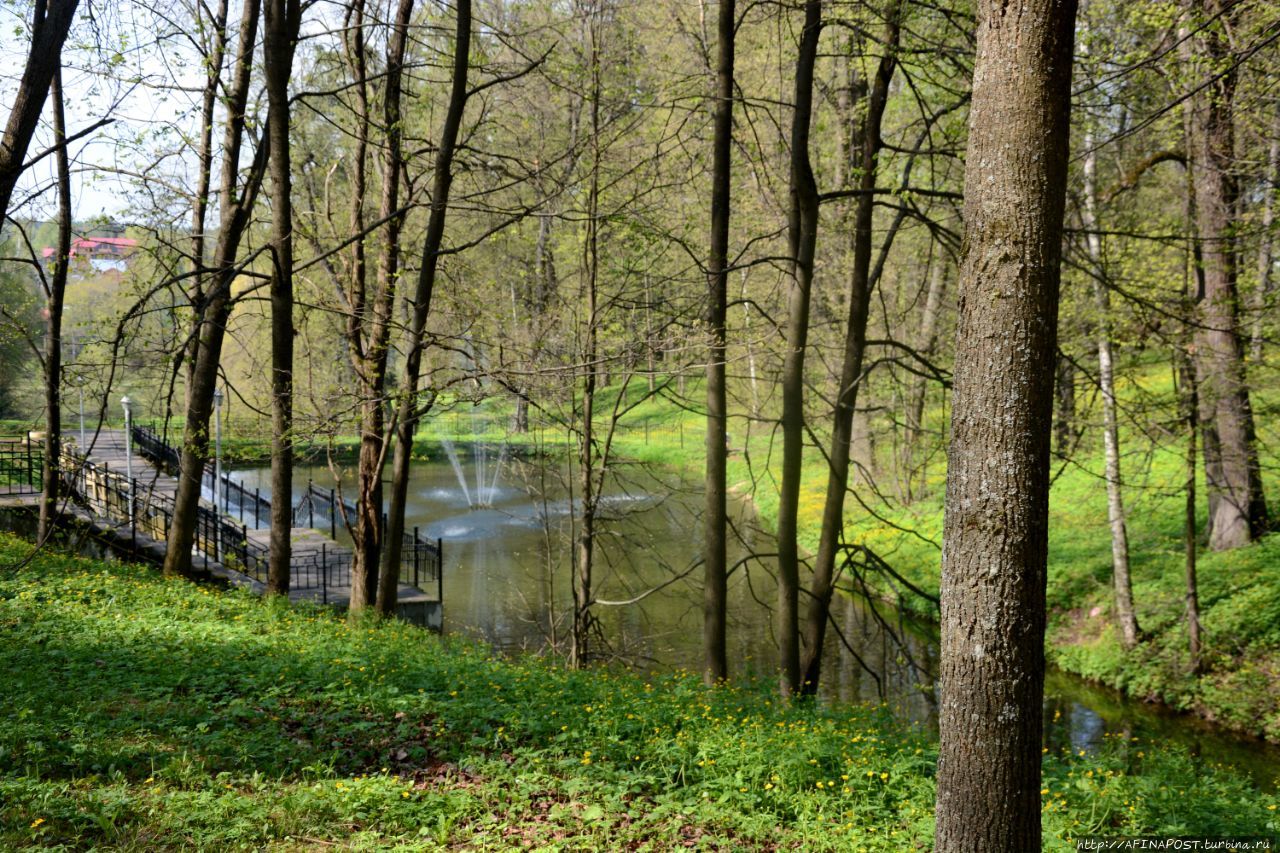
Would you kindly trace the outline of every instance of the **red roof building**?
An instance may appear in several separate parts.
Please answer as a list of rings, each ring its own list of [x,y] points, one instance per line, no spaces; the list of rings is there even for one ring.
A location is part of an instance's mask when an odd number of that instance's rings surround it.
[[[124,259],[131,255],[138,247],[138,241],[130,238],[100,237],[73,238],[70,250],[71,258],[106,259]],[[42,257],[47,260],[53,258],[58,251],[53,247],[45,247],[42,251]]]

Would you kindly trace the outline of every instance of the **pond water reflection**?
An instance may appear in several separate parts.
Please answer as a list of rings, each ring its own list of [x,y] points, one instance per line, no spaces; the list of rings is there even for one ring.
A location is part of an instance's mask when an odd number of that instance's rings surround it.
[[[505,652],[545,650],[565,644],[570,596],[570,557],[577,501],[564,465],[505,458],[500,471],[486,470],[484,483],[493,483],[484,506],[474,508],[459,483],[459,472],[448,460],[415,462],[405,525],[444,541],[445,630],[476,636]],[[611,480],[602,499],[595,578],[602,643],[596,646],[606,657],[641,668],[701,668],[700,490],[688,477],[625,466]],[[901,718],[935,731],[937,723],[936,667],[938,656],[937,627],[880,603],[843,595],[834,604],[839,633],[830,632],[824,664],[823,698],[836,702],[887,702]],[[1109,734],[1156,744],[1178,743],[1209,761],[1226,763],[1272,789],[1280,776],[1280,749],[1216,731],[1191,718],[1162,711],[1054,671],[1046,681],[1045,742],[1052,749],[1095,750]],[[776,667],[771,614],[775,596],[771,538],[755,525],[749,505],[739,500],[730,507],[736,537],[730,548],[728,644],[730,665],[735,677],[771,677]],[[328,467],[298,467],[294,486],[300,498],[310,480],[327,488],[336,482]],[[232,474],[247,487],[268,489],[268,469],[246,469]],[[469,460],[462,460],[460,476],[470,476]]]

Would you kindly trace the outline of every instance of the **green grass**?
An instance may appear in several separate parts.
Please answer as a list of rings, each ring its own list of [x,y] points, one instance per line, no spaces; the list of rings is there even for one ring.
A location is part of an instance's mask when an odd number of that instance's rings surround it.
[[[897,725],[883,708],[782,707],[765,684],[709,690],[687,672],[649,678],[605,670],[573,674],[539,659],[500,660],[478,645],[439,639],[404,624],[352,624],[328,612],[160,578],[151,569],[45,553],[15,570],[27,546],[0,535],[0,637],[4,677],[0,701],[0,849],[301,849],[334,842],[348,849],[612,849],[625,848],[773,849],[908,850],[930,846],[935,750],[926,737]],[[1049,849],[1072,849],[1067,840],[1081,833],[1275,833],[1277,801],[1222,773],[1193,768],[1187,756],[1155,745],[1115,741],[1100,756],[1045,755],[1045,827]]]
[[[1068,465],[1057,459],[1050,506],[1048,655],[1060,668],[1144,699],[1156,700],[1244,732],[1280,742],[1280,533],[1249,547],[1222,553],[1208,552],[1201,541],[1198,569],[1204,649],[1202,673],[1191,674],[1184,614],[1183,493],[1183,449],[1166,437],[1156,446],[1126,419],[1122,434],[1130,556],[1139,621],[1146,637],[1138,649],[1125,653],[1113,628],[1110,537],[1100,438],[1094,428]],[[857,490],[870,509],[846,502],[846,539],[872,548],[919,588],[938,594],[946,459],[925,471],[929,490],[910,505],[872,498],[866,489]],[[703,456],[702,421],[697,415],[658,398],[639,407],[633,416],[665,427],[645,433],[632,428],[621,436],[616,448],[629,458],[678,467],[700,476]],[[730,431],[736,452],[729,461],[729,478],[738,493],[748,497],[767,527],[776,522],[781,438],[766,424],[756,424],[748,441],[743,420],[734,419]],[[1176,408],[1167,366],[1159,363],[1130,373],[1120,390],[1127,412],[1153,419]],[[818,450],[807,447],[800,497],[800,545],[811,553],[816,551],[826,480],[826,467]],[[1265,390],[1254,395],[1262,429],[1267,491],[1274,503],[1280,484],[1275,457],[1274,394]],[[873,589],[926,617],[937,618],[931,603],[910,595],[900,599],[897,590],[872,578]],[[941,411],[928,411],[934,429],[943,428]],[[1200,530],[1204,524],[1202,473]]]
[[[1122,434],[1131,561],[1139,620],[1146,636],[1138,650],[1123,652],[1112,627],[1111,556],[1101,455],[1095,428],[1057,478],[1051,495],[1048,654],[1063,669],[1145,699],[1155,699],[1242,731],[1280,741],[1280,533],[1249,548],[1218,554],[1202,552],[1199,566],[1205,650],[1203,673],[1190,674],[1183,612],[1182,449],[1168,444],[1154,447],[1127,422]],[[858,489],[870,512],[851,500],[846,507],[846,539],[869,546],[921,589],[937,593],[943,518],[944,458],[925,472],[929,489],[911,505],[871,499],[866,489]],[[677,468],[696,478],[702,473],[704,423],[698,414],[659,396],[638,403],[629,413],[613,444],[616,453],[629,460]],[[553,456],[569,450],[573,438],[561,429],[511,435],[511,401],[498,399],[444,406],[423,421],[415,443],[415,456],[440,458],[442,438],[453,438],[464,450],[470,442],[504,443]],[[749,498],[765,527],[776,521],[781,438],[768,424],[755,423],[748,438],[744,419],[731,419],[730,483],[736,493]],[[1174,410],[1168,367],[1158,364],[1129,372],[1120,393],[1127,412],[1140,406],[1158,413]],[[821,453],[809,447],[800,497],[800,546],[815,552],[827,476]],[[229,458],[260,458],[267,450],[262,438],[232,435],[225,441]],[[1262,392],[1255,403],[1264,432],[1263,448],[1276,447],[1272,398]],[[883,582],[876,588],[886,596],[926,616],[937,616],[929,603],[909,595],[903,600]],[[339,455],[353,456],[358,440],[339,436],[333,445]],[[941,411],[925,412],[934,429],[943,428]],[[1267,485],[1273,500],[1280,491],[1280,477],[1270,476]],[[618,389],[605,389],[599,399],[604,410]],[[1263,458],[1264,469],[1276,469],[1274,455]],[[696,396],[698,380],[692,379],[687,394]]]

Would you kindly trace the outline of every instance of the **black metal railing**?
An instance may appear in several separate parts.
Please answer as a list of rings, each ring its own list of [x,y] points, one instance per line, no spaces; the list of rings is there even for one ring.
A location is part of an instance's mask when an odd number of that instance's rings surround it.
[[[146,458],[160,469],[176,475],[180,468],[181,460],[181,454],[178,449],[168,444],[153,428],[134,425],[132,429],[132,437],[133,443],[139,454]]]
[[[213,462],[207,462],[202,473],[202,488],[212,496],[225,513],[236,517],[244,524],[256,529],[269,525],[271,514],[271,499],[263,496],[259,488],[249,489],[223,472],[220,478]],[[336,489],[323,489],[309,482],[306,492],[292,511],[293,527],[316,528],[316,518],[327,524],[331,537],[336,538],[341,507],[345,507],[348,517],[354,518],[356,504],[338,498]],[[139,453],[159,468],[174,476],[180,474],[181,454],[150,427],[133,426],[132,436]]]
[[[443,602],[443,543],[441,538],[431,539],[422,537],[417,527],[404,535],[400,565],[400,582],[424,591],[431,585],[435,586],[438,601]]]
[[[107,463],[99,464],[64,449],[62,457],[61,475],[68,490],[91,515],[127,527],[135,550],[139,534],[159,543],[167,540],[175,511],[174,499],[121,472],[111,469]],[[253,577],[266,576],[267,550],[249,539],[247,528],[205,506],[197,506],[192,555],[200,555],[207,569],[209,560],[220,562]]]
[[[43,446],[32,441],[29,437],[0,439],[0,494],[15,495],[41,493],[43,482]]]
[[[230,565],[262,583],[267,581],[267,550],[251,541],[246,531],[270,525],[271,501],[257,488],[250,490],[224,473],[219,479],[214,464],[206,464],[202,477],[203,485],[215,497],[220,489],[222,514],[201,505],[197,519],[197,550],[217,560],[219,554],[230,559]],[[351,553],[324,545],[317,551],[296,552],[291,562],[291,586],[298,588],[319,587],[322,600],[327,601],[329,587],[350,587]],[[399,582],[425,591],[433,587],[442,602],[443,540],[423,537],[417,527],[403,535]],[[292,510],[293,526],[317,529],[316,520],[328,524],[330,537],[336,539],[342,509],[348,519],[355,519],[356,503],[339,498],[336,488],[323,489],[310,482],[302,498]],[[177,476],[180,464],[180,453],[149,427],[133,426],[132,436],[139,453],[159,467]],[[172,499],[159,495],[168,505],[167,512],[172,515]],[[386,531],[386,514],[382,514],[382,530]]]

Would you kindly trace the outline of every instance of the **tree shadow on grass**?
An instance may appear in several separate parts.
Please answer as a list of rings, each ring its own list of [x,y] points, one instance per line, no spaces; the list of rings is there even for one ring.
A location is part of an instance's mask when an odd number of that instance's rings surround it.
[[[459,742],[441,738],[432,714],[398,712],[364,693],[363,685],[343,675],[343,665],[324,658],[333,649],[283,649],[265,637],[212,638],[183,634],[181,624],[147,630],[122,621],[114,632],[104,620],[46,617],[37,621],[0,626],[0,652],[6,673],[0,706],[8,722],[0,731],[0,775],[66,779],[118,774],[135,783],[155,776],[177,782],[229,772],[283,779],[323,775],[355,775],[387,768],[410,773],[429,772],[447,753],[456,757]],[[361,677],[379,666],[365,663]]]

